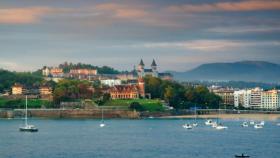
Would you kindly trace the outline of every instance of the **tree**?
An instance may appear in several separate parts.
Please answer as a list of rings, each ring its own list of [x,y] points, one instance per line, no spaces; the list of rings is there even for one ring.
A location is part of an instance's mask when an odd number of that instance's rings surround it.
[[[144,108],[140,103],[136,102],[132,102],[129,107],[130,109],[138,111],[144,111],[145,109]]]

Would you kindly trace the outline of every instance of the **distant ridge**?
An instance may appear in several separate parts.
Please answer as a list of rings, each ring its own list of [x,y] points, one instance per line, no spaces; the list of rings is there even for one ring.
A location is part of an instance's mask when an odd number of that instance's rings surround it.
[[[239,61],[241,62],[227,63],[215,63],[203,64],[189,71],[183,72],[171,72],[174,76],[176,80],[183,81],[191,81],[195,80],[206,81],[247,81],[252,82],[250,81],[257,82],[273,82],[280,83],[280,65],[268,62],[262,61]]]

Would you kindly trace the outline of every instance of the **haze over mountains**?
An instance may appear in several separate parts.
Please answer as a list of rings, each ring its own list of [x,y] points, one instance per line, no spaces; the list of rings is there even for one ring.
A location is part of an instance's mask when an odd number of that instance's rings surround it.
[[[262,61],[239,61],[241,62],[227,63],[215,63],[203,64],[191,70],[184,72],[171,72],[176,80],[185,81],[191,81],[195,80],[206,81],[243,81],[266,82],[274,82],[279,83],[280,81],[280,65],[268,62]]]

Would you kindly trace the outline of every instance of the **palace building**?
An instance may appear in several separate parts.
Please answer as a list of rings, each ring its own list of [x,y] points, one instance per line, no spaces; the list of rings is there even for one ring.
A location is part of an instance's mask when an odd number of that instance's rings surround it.
[[[145,86],[143,78],[139,78],[137,84],[118,85],[116,85],[110,88],[109,92],[112,99],[130,99],[145,98]]]

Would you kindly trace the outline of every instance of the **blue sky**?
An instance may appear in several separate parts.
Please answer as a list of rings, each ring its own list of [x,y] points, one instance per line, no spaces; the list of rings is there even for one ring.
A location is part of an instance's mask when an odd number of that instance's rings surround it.
[[[130,70],[143,58],[146,65],[150,65],[153,58],[156,60],[161,70],[168,70],[185,71],[203,63],[220,62],[230,62],[244,60],[261,60],[280,63],[280,0],[236,0],[232,1],[202,0],[143,0],[139,1],[127,0],[106,0],[102,1],[86,0],[82,1],[72,0],[62,0],[58,1],[52,0],[0,0],[0,67],[7,69],[19,71],[26,71],[35,70],[45,65],[54,66],[65,61],[89,63],[95,65],[108,65],[123,70]]]

